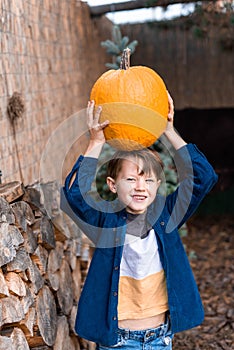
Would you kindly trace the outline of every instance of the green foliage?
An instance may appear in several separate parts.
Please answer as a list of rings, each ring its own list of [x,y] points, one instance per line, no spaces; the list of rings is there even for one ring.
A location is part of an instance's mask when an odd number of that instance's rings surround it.
[[[234,8],[234,4],[227,1],[223,1],[223,6],[219,8],[216,2],[210,2],[209,1],[207,5],[196,3],[194,13],[189,16],[192,26],[193,33],[195,38],[202,39],[210,36],[212,32],[212,28],[218,29],[216,37],[218,42],[220,42],[221,48],[229,51],[233,50],[233,25],[234,19],[233,14]]]
[[[192,260],[196,260],[197,258],[196,252],[193,250],[191,250],[188,255],[189,259]]]
[[[107,63],[106,66],[107,67],[111,69],[119,69],[120,67],[121,57],[123,50],[127,48],[127,47],[131,50],[131,54],[133,54],[138,43],[137,39],[129,43],[129,38],[126,36],[122,36],[121,30],[120,29],[118,25],[114,25],[112,31],[112,40],[108,40],[101,42],[101,46],[106,49],[106,52],[112,56],[112,63]]]
[[[198,26],[194,26],[193,31],[194,36],[197,38],[201,39],[205,37],[205,33],[204,29]]]
[[[200,14],[198,15],[203,15],[204,11],[204,10],[201,4],[196,3],[195,6],[195,13]]]
[[[194,11],[185,16],[181,15],[180,18],[160,21],[151,22],[147,23],[147,26],[154,30],[156,36],[159,30],[163,30],[172,29],[178,27],[183,31],[191,31],[195,39],[200,41],[211,38],[213,41],[214,37],[222,51],[233,51],[234,45],[233,27],[234,23],[234,2],[226,1],[224,0],[221,7],[216,1],[196,2],[194,7]]]
[[[151,7],[157,4],[158,0],[148,0],[146,3],[146,7]]]
[[[116,198],[116,195],[110,191],[108,186],[106,182],[107,170],[107,163],[108,161],[114,153],[116,151],[107,144],[105,144],[105,145],[99,159],[98,165],[98,169],[96,177],[96,183],[97,191],[103,200],[112,201]]]
[[[231,25],[234,25],[234,16],[233,14],[230,18],[230,21]]]
[[[224,1],[224,5],[222,6],[224,6],[224,10],[227,12],[233,12],[234,10],[234,4],[232,0],[232,2],[226,1]]]

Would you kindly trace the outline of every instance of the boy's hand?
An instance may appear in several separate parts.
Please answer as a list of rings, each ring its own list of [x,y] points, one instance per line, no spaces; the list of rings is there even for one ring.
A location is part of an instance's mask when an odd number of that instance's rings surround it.
[[[87,124],[89,128],[90,136],[90,141],[91,141],[104,144],[106,142],[103,130],[109,123],[108,119],[102,123],[99,123],[99,121],[102,109],[100,105],[95,112],[95,105],[94,101],[90,101],[88,102],[87,111]]]

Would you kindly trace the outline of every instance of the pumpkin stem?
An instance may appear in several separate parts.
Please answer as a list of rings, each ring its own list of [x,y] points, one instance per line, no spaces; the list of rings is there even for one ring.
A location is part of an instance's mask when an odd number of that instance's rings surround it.
[[[121,55],[120,69],[126,70],[129,69],[130,65],[130,55],[131,51],[127,46],[127,48],[123,50],[122,57]]]

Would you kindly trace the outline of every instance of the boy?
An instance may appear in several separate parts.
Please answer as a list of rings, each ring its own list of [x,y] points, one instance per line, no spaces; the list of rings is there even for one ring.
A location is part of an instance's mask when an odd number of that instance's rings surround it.
[[[165,198],[156,194],[160,185],[162,171],[160,159],[148,149],[129,152],[117,152],[109,164],[107,181],[110,191],[118,195],[118,199],[112,203],[101,201],[95,201],[89,193],[95,174],[98,159],[105,141],[103,130],[109,122],[99,123],[101,107],[94,114],[94,101],[88,102],[87,119],[90,132],[90,141],[84,156],[80,156],[66,180],[63,191],[69,206],[62,200],[63,210],[75,219],[83,230],[96,245],[96,248],[79,302],[76,323],[76,331],[81,337],[97,343],[97,349],[168,349],[172,349],[172,339],[174,333],[200,325],[204,316],[203,309],[199,294],[188,260],[178,233],[178,228],[190,217],[206,194],[210,191],[217,179],[216,175],[205,157],[194,145],[186,143],[175,131],[173,126],[174,112],[173,101],[168,93],[169,105],[168,123],[164,134],[175,149],[175,162],[179,175],[180,184],[175,192]],[[71,181],[76,174],[75,181]]]

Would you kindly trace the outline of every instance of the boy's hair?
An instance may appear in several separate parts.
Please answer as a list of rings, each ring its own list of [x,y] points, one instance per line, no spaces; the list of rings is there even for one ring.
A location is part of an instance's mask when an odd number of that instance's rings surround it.
[[[156,176],[157,179],[161,179],[163,168],[163,163],[160,157],[157,152],[147,148],[129,151],[117,151],[112,157],[108,164],[107,171],[107,176],[113,177],[114,181],[117,177],[121,169],[123,161],[126,159],[135,161],[136,163],[140,160],[142,160],[143,167],[140,170],[140,175],[146,174],[149,175],[152,173]]]

